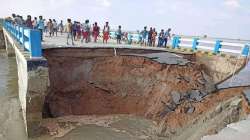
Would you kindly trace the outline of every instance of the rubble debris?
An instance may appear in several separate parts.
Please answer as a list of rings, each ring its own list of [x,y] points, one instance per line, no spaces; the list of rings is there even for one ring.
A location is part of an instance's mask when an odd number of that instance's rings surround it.
[[[247,100],[249,105],[250,105],[250,89],[245,89],[244,91],[243,89],[243,94]]]
[[[179,103],[180,105],[181,95],[180,93],[176,91],[172,91],[171,94],[173,102],[178,105]]]
[[[188,108],[186,112],[188,114],[190,114],[194,112],[195,108],[195,107],[192,106]]]
[[[190,100],[196,101],[200,102],[203,98],[204,97],[199,90],[191,90],[190,93],[190,97],[189,95]]]

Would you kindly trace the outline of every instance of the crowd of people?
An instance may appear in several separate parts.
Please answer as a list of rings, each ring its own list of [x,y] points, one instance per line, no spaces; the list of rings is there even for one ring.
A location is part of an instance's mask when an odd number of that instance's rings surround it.
[[[49,37],[57,36],[59,31],[61,34],[66,33],[67,37],[67,44],[71,43],[73,46],[75,41],[79,41],[87,43],[92,42],[90,41],[96,42],[102,36],[102,42],[107,44],[109,39],[111,38],[111,31],[110,27],[109,22],[106,22],[103,27],[101,33],[101,29],[97,22],[91,25],[89,20],[85,20],[83,23],[76,21],[72,22],[72,20],[68,18],[65,25],[61,19],[59,25],[55,19],[50,19],[46,20],[41,16],[32,18],[29,14],[25,21],[21,15],[12,14],[11,21],[15,24],[25,26],[29,28],[34,29],[40,30],[41,34],[41,40],[43,40],[43,33],[48,34],[48,38]],[[151,27],[148,30],[146,25],[142,31],[137,31],[137,33],[133,33],[123,32],[120,24],[114,32],[113,39],[116,39],[117,44],[121,44],[123,40],[129,44],[131,44],[134,42],[143,46],[149,46],[166,47],[168,42],[171,38],[171,27],[164,31],[163,28],[158,34],[155,28]],[[157,39],[159,41],[156,43]]]
[[[161,30],[159,34],[157,32],[155,28],[150,27],[149,31],[148,31],[146,26],[145,26],[143,31],[137,33],[139,33],[139,41],[142,45],[147,46],[151,46],[155,47],[156,45],[156,40],[158,39],[157,47],[166,47],[167,45],[168,40],[172,39],[171,38],[171,28],[168,28],[164,33],[164,29]]]

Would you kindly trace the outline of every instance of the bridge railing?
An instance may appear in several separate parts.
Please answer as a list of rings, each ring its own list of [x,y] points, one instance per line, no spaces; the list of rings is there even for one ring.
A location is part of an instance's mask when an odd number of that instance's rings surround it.
[[[172,48],[178,48],[182,47],[186,48],[190,48],[194,51],[199,50],[206,50],[211,51],[215,54],[222,53],[228,53],[241,55],[246,57],[250,54],[249,53],[250,44],[246,43],[247,44],[242,43],[228,42],[221,40],[217,40],[194,38],[187,38],[178,36],[174,36],[172,39]]]
[[[232,54],[245,56],[245,57],[249,55],[249,52],[250,44],[246,43],[231,42],[227,40],[218,40],[214,39],[200,38],[194,37],[194,38],[178,36],[174,36],[168,41],[168,45],[171,46],[173,47],[171,48],[181,48],[181,47],[185,48],[189,48],[193,50],[193,51],[200,50],[204,50],[211,51],[215,54],[222,53],[228,53]],[[128,33],[131,34],[133,36],[132,39],[134,41],[139,41],[139,36],[141,36],[137,33]],[[110,34],[111,38],[115,38],[115,32],[110,32]],[[156,39],[158,40],[158,36]]]
[[[10,21],[4,21],[4,27],[12,36],[14,38],[24,47],[24,50],[30,52],[32,58],[39,57],[43,56],[42,55],[41,38],[41,34],[39,30],[36,30],[32,29],[22,26],[12,24]]]

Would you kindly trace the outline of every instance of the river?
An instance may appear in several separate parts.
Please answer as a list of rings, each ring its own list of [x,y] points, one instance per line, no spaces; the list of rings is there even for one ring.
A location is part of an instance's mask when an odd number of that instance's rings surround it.
[[[27,140],[27,137],[25,131],[24,123],[22,115],[20,103],[18,97],[18,87],[17,70],[15,57],[7,57],[5,52],[3,51],[5,50],[0,50],[0,107],[1,105],[0,114],[0,140]]]

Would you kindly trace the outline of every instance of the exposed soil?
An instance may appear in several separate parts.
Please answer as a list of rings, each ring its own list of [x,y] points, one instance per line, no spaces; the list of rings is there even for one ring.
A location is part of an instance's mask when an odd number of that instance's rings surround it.
[[[229,89],[228,90],[216,91],[215,85],[213,79],[209,74],[203,64],[199,64],[191,61],[184,65],[161,63],[149,58],[142,56],[130,56],[126,55],[120,56],[85,56],[81,57],[77,56],[73,57],[61,56],[58,54],[54,56],[47,55],[49,68],[50,90],[45,100],[43,116],[45,118],[51,117],[53,118],[77,115],[100,115],[100,116],[124,114],[142,117],[155,122],[150,132],[159,139],[162,137],[169,139],[182,140],[196,140],[209,133],[215,133],[229,123],[240,120],[245,114],[249,112],[249,108],[244,98],[241,94],[243,88]],[[78,122],[69,117],[67,122]],[[197,133],[192,131],[197,129]],[[86,120],[80,123],[86,122]]]
[[[82,128],[87,129],[93,129],[98,132],[99,128],[103,131],[107,129],[110,131],[111,135],[119,135],[120,131],[121,133],[128,135],[123,137],[128,140],[132,135],[132,139],[138,139],[138,140],[142,137],[146,140],[160,140],[165,139],[190,140],[194,140],[199,139],[203,136],[216,133],[230,123],[238,121],[246,116],[250,112],[250,108],[247,102],[242,94],[243,88],[233,88],[219,91],[213,94],[204,97],[203,101],[199,102],[187,102],[180,105],[175,109],[177,110],[171,112],[166,116],[162,118],[156,118],[155,120],[149,119],[148,121],[141,118],[136,119],[134,115],[124,116],[126,115],[95,115],[67,116],[61,117],[54,119],[45,119],[43,123],[43,127],[49,132],[49,134],[55,137],[62,137],[63,140],[69,138],[74,138],[74,131],[72,135],[71,132],[72,130],[80,128],[79,132]],[[186,108],[191,106],[194,107],[194,111],[190,113],[185,112]],[[87,134],[83,134],[88,136],[94,140],[96,134]],[[137,127],[133,126],[133,122]],[[91,126],[95,125],[99,127]]]
[[[205,96],[215,89],[214,85],[209,80],[208,76],[203,72],[200,65],[190,63],[184,66],[162,64],[143,57],[129,56],[119,56],[115,57],[108,57],[96,58],[89,60],[83,60],[56,58],[58,60],[53,60],[53,66],[50,67],[50,77],[55,82],[50,84],[54,87],[48,95],[46,104],[49,109],[49,115],[56,117],[68,115],[90,115],[94,114],[98,115],[117,114],[135,114],[145,116],[149,118],[153,118],[164,117],[169,112],[175,110],[175,108],[185,100],[200,100]],[[66,62],[72,62],[77,63],[70,65]],[[57,61],[62,61],[65,63],[54,63]],[[64,74],[60,76],[60,71],[64,71]],[[62,76],[64,76],[64,78],[57,79]],[[83,68],[87,66],[89,68]]]

